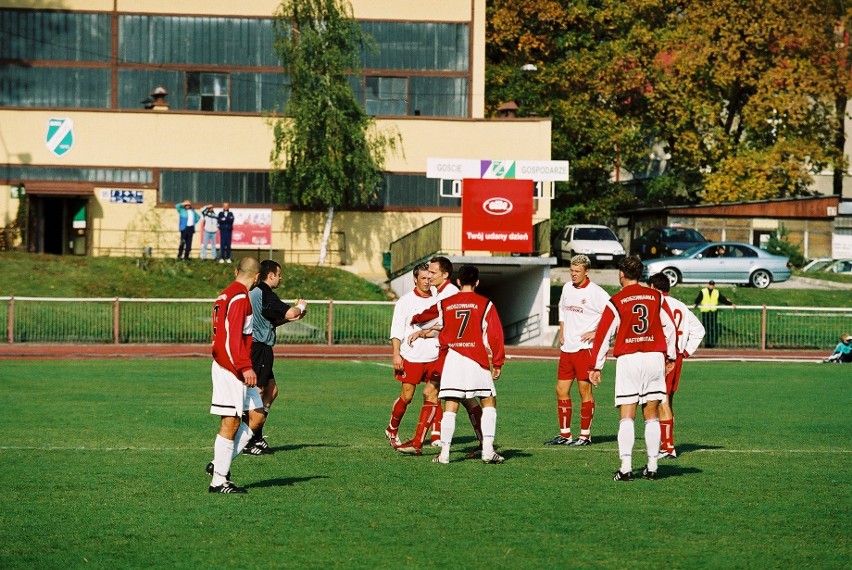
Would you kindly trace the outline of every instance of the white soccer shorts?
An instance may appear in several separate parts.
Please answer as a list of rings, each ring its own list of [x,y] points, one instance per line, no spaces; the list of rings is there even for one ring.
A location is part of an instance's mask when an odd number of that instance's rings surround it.
[[[232,373],[221,366],[214,360],[212,364],[211,372],[213,389],[210,413],[219,416],[232,416],[241,417],[244,411],[262,408],[263,404],[259,391],[256,387],[249,388]]]
[[[449,350],[445,360],[441,377],[439,395],[441,399],[449,398],[466,399],[476,397],[496,397],[496,389],[490,371],[483,368],[473,360],[461,355],[453,350]]]
[[[665,356],[661,353],[655,352],[653,353],[636,353],[619,356],[616,361],[615,402],[616,406],[628,404],[643,404],[649,401],[657,400],[662,401],[666,396],[665,373]]]

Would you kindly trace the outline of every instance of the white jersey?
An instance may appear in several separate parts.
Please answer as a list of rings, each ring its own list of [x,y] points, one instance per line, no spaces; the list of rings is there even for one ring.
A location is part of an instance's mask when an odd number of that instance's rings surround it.
[[[576,287],[570,282],[566,283],[563,288],[558,306],[559,322],[563,324],[563,343],[560,348],[562,352],[571,353],[592,348],[593,341],[584,341],[580,338],[584,333],[595,331],[606,305],[610,298],[609,294],[598,285],[587,279],[580,287]]]
[[[438,337],[418,339],[409,346],[408,339],[412,334],[428,327],[411,325],[412,317],[422,312],[435,304],[437,300],[433,295],[421,296],[416,289],[404,295],[398,300],[394,308],[390,334],[391,339],[400,339],[400,354],[407,362],[430,362],[438,359]]]
[[[705,335],[705,329],[701,322],[690,310],[686,304],[664,293],[664,301],[668,306],[671,312],[676,329],[677,338],[676,342],[678,354],[692,355],[697,349]]]

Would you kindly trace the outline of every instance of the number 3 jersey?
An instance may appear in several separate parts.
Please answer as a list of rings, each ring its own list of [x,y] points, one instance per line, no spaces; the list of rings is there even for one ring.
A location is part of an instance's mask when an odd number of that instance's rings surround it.
[[[611,336],[616,333],[613,353],[615,357],[640,352],[646,353],[659,352],[665,354],[669,360],[674,360],[676,355],[676,336],[674,323],[667,306],[663,304],[662,293],[637,283],[629,285],[611,297],[604,310],[595,337],[592,353],[595,363],[595,369],[601,370],[605,362]]]

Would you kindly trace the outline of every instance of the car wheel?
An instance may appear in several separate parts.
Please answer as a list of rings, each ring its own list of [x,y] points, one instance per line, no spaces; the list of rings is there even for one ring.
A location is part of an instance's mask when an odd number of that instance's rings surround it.
[[[662,270],[662,274],[663,274],[669,279],[670,285],[673,287],[679,283],[681,278],[680,274],[677,269],[671,268],[667,268]]]
[[[762,269],[758,269],[752,274],[750,278],[750,284],[754,287],[760,289],[764,289],[768,287],[772,281],[770,273],[767,271]]]

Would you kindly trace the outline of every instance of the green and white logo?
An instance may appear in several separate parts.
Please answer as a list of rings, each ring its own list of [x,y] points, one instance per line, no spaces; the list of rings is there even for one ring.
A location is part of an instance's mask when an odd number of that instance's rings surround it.
[[[62,156],[68,152],[72,147],[74,142],[73,125],[73,120],[70,118],[48,118],[46,137],[46,145],[49,150],[57,156]]]

